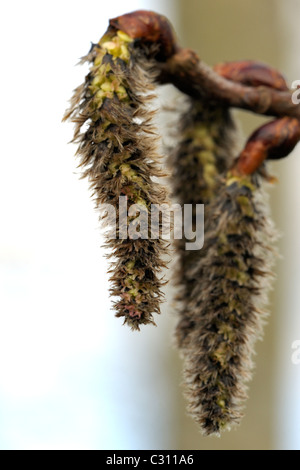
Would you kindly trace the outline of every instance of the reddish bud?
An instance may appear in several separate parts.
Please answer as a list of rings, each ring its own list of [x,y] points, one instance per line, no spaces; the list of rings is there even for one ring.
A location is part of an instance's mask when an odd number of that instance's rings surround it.
[[[178,48],[174,31],[172,26],[166,17],[151,11],[142,10],[138,10],[131,13],[126,14],[110,20],[110,27],[124,32],[133,39],[138,40],[147,45],[156,45],[155,58],[158,60],[164,61],[170,57],[176,52]]]
[[[283,158],[290,154],[300,139],[300,122],[298,119],[285,117],[284,118],[278,119],[266,124],[257,129],[250,137],[244,149],[241,153],[234,167],[233,172],[235,173],[247,175],[253,174],[261,165],[265,159],[278,159]]]
[[[221,63],[214,66],[214,71],[226,79],[252,87],[265,86],[281,91],[287,91],[288,87],[285,79],[280,72],[274,68],[260,62],[252,61],[236,61],[232,62]]]

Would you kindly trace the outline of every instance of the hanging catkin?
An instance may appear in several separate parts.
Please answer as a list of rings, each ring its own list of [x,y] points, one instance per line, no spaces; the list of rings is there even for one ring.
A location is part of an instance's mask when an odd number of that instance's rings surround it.
[[[190,99],[188,108],[181,117],[179,139],[178,145],[170,156],[169,161],[170,172],[172,173],[171,183],[174,200],[184,208],[184,204],[192,204],[193,220],[195,217],[197,204],[205,204],[205,211],[218,192],[219,180],[218,176],[231,166],[236,152],[237,137],[238,133],[230,111],[225,107],[214,105],[207,103]],[[176,297],[178,304],[178,323],[176,329],[176,340],[178,347],[182,348],[187,344],[189,333],[193,330],[195,312],[190,312],[188,300],[195,286],[195,280],[190,273],[198,258],[203,255],[203,251],[186,251],[186,237],[179,240],[176,240],[175,245],[178,256],[175,278],[175,283],[178,290]]]
[[[189,302],[191,311],[197,311],[186,354],[185,374],[186,392],[189,405],[189,410],[205,434],[217,434],[240,420],[247,389],[246,384],[251,376],[253,346],[256,339],[260,336],[265,316],[265,307],[270,281],[270,267],[274,254],[272,249],[273,229],[266,204],[266,196],[263,190],[259,176],[232,176],[229,172],[222,182],[217,196],[209,207],[206,222],[205,243],[204,247],[205,255],[200,258],[193,274],[195,281],[200,280],[202,284],[194,288]]]
[[[88,178],[97,207],[101,210],[101,205],[105,203],[113,206],[116,212],[116,238],[110,238],[106,241],[115,259],[111,269],[112,295],[120,297],[115,303],[116,315],[124,318],[126,323],[133,329],[138,329],[141,324],[154,323],[153,314],[160,312],[161,286],[160,271],[164,266],[165,242],[160,238],[152,240],[148,236],[147,229],[136,239],[125,235],[130,222],[135,223],[132,216],[121,220],[119,209],[120,196],[125,198],[129,213],[131,207],[137,205],[149,215],[152,203],[160,205],[165,202],[166,194],[164,188],[152,179],[161,176],[159,168],[159,158],[156,147],[156,134],[152,123],[153,111],[149,110],[148,102],[153,98],[153,87],[147,73],[140,66],[140,60],[133,48],[133,40],[121,31],[111,31],[106,34],[82,61],[91,64],[85,83],[75,90],[70,109],[66,113],[63,119],[69,119],[76,124],[73,141],[79,144],[77,152],[83,172],[83,176]]]
[[[237,153],[238,133],[235,122],[228,107],[206,100],[204,96],[202,101],[196,101],[190,98],[190,109],[183,115],[181,125],[181,140],[174,154],[170,159],[170,166],[173,170],[173,196],[178,199],[181,204],[193,204],[194,212],[197,204],[204,204],[207,216],[208,205],[212,202],[219,189],[220,180],[218,176],[230,168]],[[176,285],[180,289],[177,298],[180,304],[179,311],[179,319],[176,330],[177,345],[181,348],[188,343],[189,333],[193,330],[194,320],[199,314],[199,310],[188,301],[193,290],[197,288],[201,289],[201,278],[195,279],[192,273],[193,267],[199,258],[205,256],[205,249],[195,252],[185,250],[185,239],[176,243],[179,260],[176,276]],[[238,61],[218,64],[214,65],[214,70],[220,75],[230,80],[250,86],[265,86],[282,91],[289,89],[282,74],[275,69],[265,64],[255,61]]]

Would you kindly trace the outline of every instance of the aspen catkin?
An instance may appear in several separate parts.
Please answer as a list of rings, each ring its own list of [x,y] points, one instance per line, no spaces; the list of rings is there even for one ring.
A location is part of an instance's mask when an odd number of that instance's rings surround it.
[[[201,280],[201,285],[195,287],[190,299],[190,308],[200,312],[191,333],[186,358],[185,372],[186,392],[189,410],[205,434],[218,434],[223,430],[240,421],[244,402],[246,398],[247,382],[251,378],[253,346],[256,339],[260,336],[266,315],[265,311],[266,297],[270,283],[270,266],[275,254],[270,247],[274,238],[272,225],[269,219],[265,202],[266,198],[258,176],[232,176],[229,172],[219,191],[218,195],[208,209],[205,243],[205,256],[200,258],[194,272],[194,278]]]
[[[180,140],[175,150],[169,159],[169,165],[172,176],[171,182],[173,197],[183,208],[184,204],[191,204],[194,218],[197,204],[204,204],[206,210],[208,205],[215,197],[218,191],[219,181],[218,175],[222,173],[232,165],[236,150],[237,130],[229,110],[220,106],[214,106],[210,104],[190,99],[188,110],[182,115],[180,125]],[[194,324],[194,317],[197,317],[197,311],[189,311],[188,300],[195,286],[195,279],[189,273],[202,255],[202,251],[186,251],[185,246],[187,241],[184,236],[182,240],[176,240],[175,246],[178,254],[178,263],[175,278],[176,285],[179,290],[176,296],[178,304],[178,322],[175,334],[178,347],[183,348],[187,343]]]
[[[135,54],[132,39],[121,31],[109,31],[98,43],[94,44],[90,52],[82,61],[91,63],[90,70],[83,84],[75,90],[70,109],[65,114],[64,119],[69,119],[76,124],[73,141],[79,144],[77,152],[80,158],[80,165],[83,169],[83,176],[88,178],[97,207],[101,210],[101,204],[109,203],[115,208],[117,216],[117,228],[120,220],[119,207],[119,199],[122,195],[126,200],[129,212],[131,206],[137,204],[149,213],[152,204],[161,204],[165,202],[166,191],[151,178],[161,176],[158,165],[159,157],[157,153],[155,131],[151,119],[153,114],[148,107],[148,102],[153,96],[153,87],[147,73],[142,70],[139,57]],[[112,295],[120,298],[115,303],[116,315],[124,318],[126,323],[133,329],[138,329],[141,324],[154,323],[153,313],[160,313],[161,287],[160,271],[164,266],[165,242],[160,238],[156,240],[141,237],[149,235],[144,233],[137,239],[119,237],[132,219],[125,217],[125,226],[118,228],[116,239],[108,239],[107,244],[111,249],[115,259],[111,269]]]

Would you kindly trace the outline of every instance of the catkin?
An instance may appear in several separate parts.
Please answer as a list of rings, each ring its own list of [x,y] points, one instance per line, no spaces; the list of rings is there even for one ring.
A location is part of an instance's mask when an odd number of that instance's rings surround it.
[[[166,200],[166,190],[152,177],[160,177],[159,159],[156,132],[152,122],[153,113],[148,106],[153,96],[153,85],[148,73],[141,66],[141,61],[134,49],[132,39],[121,31],[109,31],[98,43],[93,45],[90,52],[81,62],[90,62],[90,70],[83,84],[75,90],[70,109],[66,111],[64,119],[70,119],[75,125],[73,142],[78,144],[77,154],[80,159],[80,165],[83,169],[83,176],[88,178],[96,205],[101,210],[102,203],[110,204],[116,209],[116,238],[108,238],[107,243],[114,258],[111,269],[111,295],[119,297],[114,305],[117,317],[124,317],[124,321],[133,329],[138,329],[141,324],[154,323],[153,313],[160,313],[161,289],[162,282],[160,270],[166,266],[163,260],[166,249],[165,242],[160,238],[152,240],[144,230],[137,239],[122,236],[130,223],[134,223],[133,217],[126,217],[122,227],[119,209],[119,197],[125,198],[129,213],[131,206],[138,205],[149,215],[152,204],[162,205]]]
[[[199,424],[204,434],[218,434],[223,430],[240,421],[244,402],[247,396],[247,382],[251,377],[253,348],[256,339],[261,335],[263,323],[266,316],[265,309],[271,276],[270,268],[274,255],[272,244],[274,237],[274,230],[268,215],[265,193],[259,176],[233,177],[229,172],[222,182],[217,195],[209,207],[206,222],[204,251],[205,255],[199,258],[193,274],[195,286],[189,300],[190,309],[197,312],[186,353],[185,376],[186,394],[190,413]]]
[[[218,191],[219,181],[218,176],[231,166],[236,153],[237,131],[235,123],[228,108],[189,99],[187,111],[182,114],[179,129],[179,143],[169,158],[169,165],[172,176],[170,183],[172,187],[172,196],[183,208],[185,204],[191,204],[194,219],[197,204],[204,204],[206,213],[207,207],[215,197]],[[175,333],[176,344],[179,348],[183,348],[188,341],[189,333],[193,330],[194,321],[193,316],[197,317],[197,311],[189,312],[188,301],[195,286],[195,279],[189,273],[203,254],[202,250],[196,251],[186,251],[185,246],[187,241],[184,235],[181,240],[175,240],[175,246],[178,256],[176,271],[174,278],[177,290],[176,298],[178,306],[178,321]],[[201,289],[201,282],[196,281],[196,285]]]

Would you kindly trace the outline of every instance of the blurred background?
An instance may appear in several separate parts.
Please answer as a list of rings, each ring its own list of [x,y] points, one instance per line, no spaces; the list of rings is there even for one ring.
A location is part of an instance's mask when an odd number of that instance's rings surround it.
[[[102,247],[103,240],[86,181],[80,180],[74,157],[76,146],[67,144],[72,138],[72,125],[60,123],[73,89],[82,82],[87,69],[74,66],[105,31],[109,18],[137,9],[151,9],[167,15],[174,25],[182,45],[193,48],[209,64],[227,60],[254,59],[269,63],[284,72],[289,84],[300,79],[300,64],[298,59],[300,4],[297,0],[144,0],[115,0],[111,2],[66,0],[46,3],[29,0],[2,3],[0,7],[1,86],[2,94],[1,112],[0,233],[0,449],[175,449],[300,450],[300,366],[292,363],[292,343],[300,338],[300,242],[300,185],[300,146],[286,161],[274,163],[271,170],[280,180],[271,190],[272,212],[280,233],[280,257],[276,266],[277,279],[271,300],[269,320],[263,341],[257,345],[256,367],[243,422],[239,428],[218,438],[203,438],[186,412],[186,405],[182,396],[181,377],[182,364],[174,347],[172,336],[175,323],[171,284],[166,290],[167,299],[155,327],[144,327],[140,333],[132,332],[114,317],[108,293],[107,264]],[[245,137],[265,119],[239,111],[238,115]],[[176,93],[168,86],[160,92],[160,104],[167,104]]]

